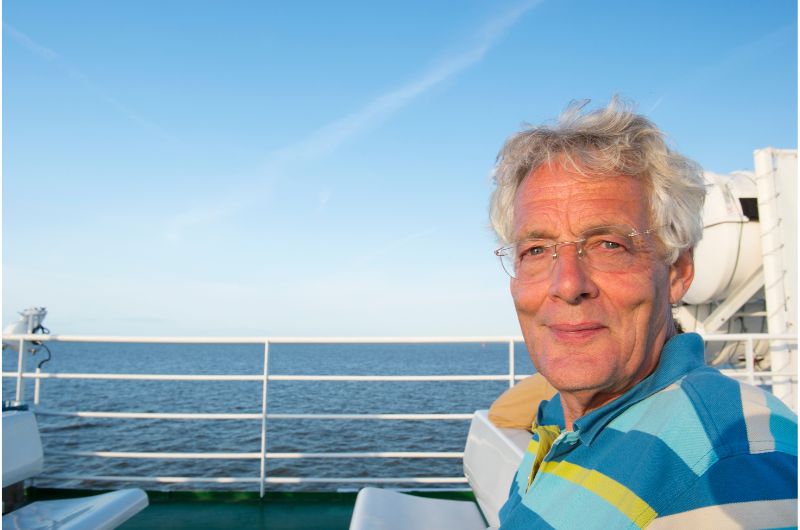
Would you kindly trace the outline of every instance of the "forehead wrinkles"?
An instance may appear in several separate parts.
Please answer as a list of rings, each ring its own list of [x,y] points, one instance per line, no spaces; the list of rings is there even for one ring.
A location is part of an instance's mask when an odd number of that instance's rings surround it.
[[[562,230],[575,234],[600,225],[627,224],[636,229],[645,229],[649,223],[648,190],[639,179],[623,175],[597,176],[573,173],[561,167],[551,168],[543,166],[527,176],[520,186],[514,201],[513,236],[516,240],[534,235],[557,238]]]

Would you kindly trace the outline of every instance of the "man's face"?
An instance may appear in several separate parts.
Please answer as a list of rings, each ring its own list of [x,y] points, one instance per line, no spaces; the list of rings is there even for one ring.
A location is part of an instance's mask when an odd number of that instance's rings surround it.
[[[602,403],[618,396],[653,371],[658,362],[661,349],[671,329],[670,302],[677,302],[688,288],[693,272],[691,253],[685,252],[673,266],[666,265],[654,236],[643,236],[634,263],[626,269],[607,272],[592,269],[578,256],[576,245],[558,246],[558,257],[549,276],[527,284],[512,278],[511,290],[524,337],[536,368],[562,393],[582,394]],[[629,176],[601,177],[584,176],[568,171],[555,163],[540,166],[522,182],[515,199],[514,236],[517,241],[533,234],[557,241],[572,241],[588,230],[603,226],[625,226],[642,231],[650,228],[646,188],[639,180]]]

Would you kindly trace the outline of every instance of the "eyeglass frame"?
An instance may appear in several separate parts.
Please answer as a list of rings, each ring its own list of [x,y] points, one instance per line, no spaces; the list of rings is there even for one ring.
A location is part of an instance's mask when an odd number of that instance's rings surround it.
[[[519,240],[510,245],[496,249],[493,253],[501,260],[501,267],[512,279],[523,282],[506,268],[504,257],[514,256],[510,252],[521,243],[526,241],[537,240],[548,241],[548,238],[536,237],[531,237]],[[543,249],[553,249],[552,258],[553,267],[558,258],[558,247],[565,245],[576,245],[577,256],[581,258],[585,256],[583,244],[587,241],[589,237],[582,237],[578,239],[566,241],[553,241],[552,244],[544,245]],[[626,237],[632,238],[651,234],[664,226],[655,226],[642,231],[635,228],[622,226],[624,228],[631,228],[632,232],[623,234]],[[608,228],[621,227],[618,225],[604,225],[589,229],[586,232]],[[527,280],[530,282],[539,280]],[[552,267],[548,274],[552,271]]]

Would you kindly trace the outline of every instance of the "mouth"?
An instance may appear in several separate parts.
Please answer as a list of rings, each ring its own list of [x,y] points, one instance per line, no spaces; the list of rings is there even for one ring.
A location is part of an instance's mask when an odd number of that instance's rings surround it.
[[[580,322],[578,323],[557,323],[548,325],[550,332],[558,341],[573,342],[580,342],[592,339],[604,330],[605,326],[596,322]]]

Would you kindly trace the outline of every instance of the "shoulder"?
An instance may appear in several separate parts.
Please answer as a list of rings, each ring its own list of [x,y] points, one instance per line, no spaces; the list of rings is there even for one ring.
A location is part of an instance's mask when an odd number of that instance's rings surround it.
[[[691,372],[678,383],[682,392],[686,395],[711,442],[718,451],[720,457],[776,451],[797,455],[797,415],[774,395],[762,389],[720,374],[715,368],[703,367]]]
[[[797,416],[777,398],[768,392],[723,375],[713,368],[702,367],[692,371],[672,385],[631,407],[609,424],[610,429],[625,432],[625,438],[635,439],[647,456],[642,455],[657,472],[660,492],[655,496],[646,496],[659,516],[654,525],[663,517],[671,516],[672,527],[726,527],[721,522],[728,518],[741,521],[741,512],[760,517],[764,514],[785,514],[787,507],[796,503],[797,493]]]
[[[797,416],[777,398],[768,392],[730,378],[709,367],[700,367],[690,372],[673,384],[630,407],[609,423],[608,428],[625,433],[645,433],[671,453],[676,454],[696,475],[700,475],[722,458],[773,452],[797,456]]]

